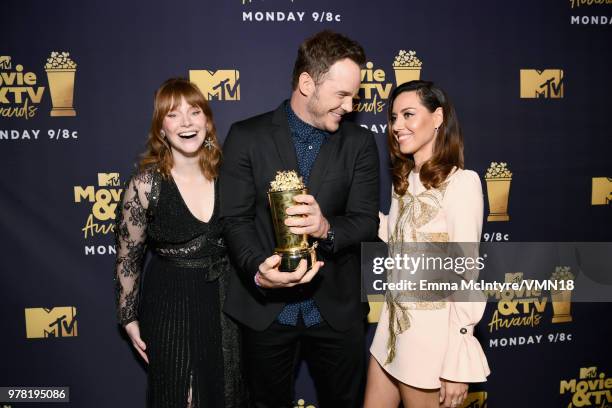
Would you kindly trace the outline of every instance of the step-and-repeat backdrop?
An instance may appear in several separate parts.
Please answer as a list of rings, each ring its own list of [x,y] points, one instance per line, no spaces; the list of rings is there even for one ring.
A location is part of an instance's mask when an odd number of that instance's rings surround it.
[[[152,110],[153,91],[168,77],[191,77],[211,102],[221,141],[232,122],[273,109],[290,94],[290,78],[297,48],[303,39],[326,27],[346,34],[362,43],[368,55],[353,120],[374,132],[380,152],[382,176],[381,210],[387,212],[391,190],[385,141],[387,100],[394,85],[418,77],[438,82],[454,100],[466,140],[466,166],[481,175],[486,204],[483,240],[493,242],[570,241],[612,241],[612,157],[610,94],[612,87],[612,2],[587,0],[498,1],[340,0],[212,0],[125,2],[121,1],[89,2],[62,0],[47,2],[4,0],[0,17],[0,224],[2,232],[1,289],[0,386],[70,386],[70,404],[56,406],[93,407],[145,406],[146,370],[116,324],[113,285],[114,264],[113,219],[120,193],[144,144]],[[612,352],[610,348],[612,304],[556,302],[549,292],[515,292],[502,293],[505,303],[490,302],[477,331],[493,371],[487,383],[472,386],[466,407],[603,407],[612,405]],[[296,407],[316,407],[316,397],[305,366],[298,373]],[[509,279],[529,279],[529,271],[510,271]]]

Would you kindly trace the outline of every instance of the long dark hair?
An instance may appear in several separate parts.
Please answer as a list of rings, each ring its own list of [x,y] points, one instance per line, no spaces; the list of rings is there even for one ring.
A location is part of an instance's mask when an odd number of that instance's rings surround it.
[[[408,177],[415,164],[412,155],[403,154],[400,150],[398,142],[393,134],[391,119],[394,101],[401,93],[415,91],[423,105],[432,113],[438,108],[443,108],[443,121],[438,130],[437,136],[434,144],[432,157],[422,165],[419,174],[421,181],[426,188],[436,188],[442,184],[454,167],[464,168],[463,138],[454,107],[444,91],[429,81],[416,80],[404,83],[395,88],[391,94],[388,104],[388,143],[391,160],[394,191],[399,195],[404,195],[408,187]]]

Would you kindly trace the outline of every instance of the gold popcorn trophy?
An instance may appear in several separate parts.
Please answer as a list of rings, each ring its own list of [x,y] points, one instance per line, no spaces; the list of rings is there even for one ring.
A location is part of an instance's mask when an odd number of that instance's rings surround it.
[[[291,272],[295,270],[302,259],[306,259],[308,270],[316,261],[316,241],[310,248],[308,245],[307,234],[295,234],[290,231],[290,227],[285,225],[284,220],[291,216],[286,214],[286,209],[295,205],[294,196],[302,194],[307,194],[307,190],[302,180],[295,171],[278,171],[275,178],[270,184],[270,188],[268,195],[271,210],[276,242],[274,253],[281,256],[281,262],[278,270]]]
[[[75,76],[77,64],[71,59],[68,52],[52,52],[45,65],[45,69],[47,73],[53,108],[50,114],[52,117],[63,116],[73,117],[77,115],[73,105],[74,93]]]
[[[503,162],[500,163],[492,162],[485,176],[487,187],[489,207],[490,213],[486,221],[509,221],[508,206],[512,174],[507,167],[507,163]]]
[[[415,51],[409,50],[411,51],[400,50],[393,63],[393,67],[396,80],[396,87],[404,83],[414,80],[419,80],[421,71],[422,63],[415,55]]]
[[[552,323],[572,322],[572,317],[570,312],[571,308],[571,304],[572,290],[566,289],[561,289],[555,290],[551,289],[551,293],[553,310],[553,314]],[[574,276],[570,270],[570,267],[566,266],[557,266],[554,273],[551,276],[551,280],[558,282],[563,281],[569,281],[574,280]]]

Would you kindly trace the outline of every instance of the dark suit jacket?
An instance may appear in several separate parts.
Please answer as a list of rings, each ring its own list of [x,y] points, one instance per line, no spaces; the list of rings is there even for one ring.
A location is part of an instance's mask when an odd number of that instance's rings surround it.
[[[323,317],[332,328],[343,331],[363,321],[369,305],[361,301],[360,242],[376,240],[378,227],[379,193],[379,161],[377,147],[371,132],[352,123],[343,121],[338,131],[331,135],[321,149],[311,171],[308,187],[309,193],[314,196],[336,234],[333,250],[317,249],[317,257],[326,263],[311,283],[285,289],[261,289],[254,284],[254,277],[260,264],[273,253],[275,241],[267,194],[270,184],[279,170],[298,170],[295,148],[291,137],[284,103],[276,110],[233,124],[223,145],[223,163],[220,174],[220,207],[229,254],[237,273],[231,276],[224,311],[238,321],[256,330],[263,330],[273,322],[287,302],[313,297]]]

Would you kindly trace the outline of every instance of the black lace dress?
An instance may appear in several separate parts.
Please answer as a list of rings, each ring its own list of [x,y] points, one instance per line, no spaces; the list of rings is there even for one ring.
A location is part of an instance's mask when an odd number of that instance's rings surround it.
[[[155,168],[135,174],[128,182],[117,210],[116,235],[117,242],[116,289],[119,322],[123,326],[132,321],[138,320],[148,359],[148,407],[178,408],[237,407],[246,406],[245,391],[241,377],[238,330],[221,310],[230,269],[218,216],[219,210],[218,188],[215,182],[215,202],[212,216],[208,222],[200,221],[190,212],[172,178],[164,178]],[[143,258],[147,248],[154,253],[140,282]],[[191,395],[191,406],[187,403]]]

